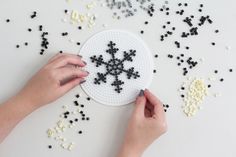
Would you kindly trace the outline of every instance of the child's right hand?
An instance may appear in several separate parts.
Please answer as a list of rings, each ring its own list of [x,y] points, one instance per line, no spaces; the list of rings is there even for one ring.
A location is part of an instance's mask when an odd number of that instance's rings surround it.
[[[140,157],[144,151],[152,142],[158,138],[167,131],[167,126],[166,122],[165,115],[162,103],[148,90],[144,90],[146,91],[141,91],[140,94],[137,99],[135,105],[136,105],[130,120],[122,148],[118,157]]]

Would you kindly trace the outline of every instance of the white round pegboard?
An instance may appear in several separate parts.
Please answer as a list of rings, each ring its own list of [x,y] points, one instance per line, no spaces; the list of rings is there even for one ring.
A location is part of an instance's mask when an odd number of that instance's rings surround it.
[[[138,37],[128,32],[119,30],[108,30],[99,33],[91,37],[83,46],[80,51],[80,55],[84,58],[82,59],[87,62],[87,66],[85,68],[90,74],[86,79],[85,83],[81,85],[83,90],[93,99],[98,102],[106,105],[115,106],[124,105],[129,103],[134,102],[141,89],[144,89],[148,87],[152,80],[153,72],[153,61],[152,56],[150,51],[144,42]],[[119,81],[124,82],[119,86],[112,85],[116,79],[116,76]],[[104,75],[104,82],[98,75],[98,73]],[[131,77],[129,79],[127,73],[129,73]],[[99,82],[95,83],[97,78]],[[106,51],[110,49],[114,50]],[[97,67],[97,63],[99,64]]]

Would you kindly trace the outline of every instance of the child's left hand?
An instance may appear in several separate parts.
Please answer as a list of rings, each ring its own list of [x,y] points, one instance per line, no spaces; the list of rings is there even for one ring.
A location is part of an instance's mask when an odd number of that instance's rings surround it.
[[[79,84],[85,82],[85,78],[89,73],[85,71],[84,71],[79,67],[83,67],[87,64],[83,61],[82,61],[80,56],[69,54],[58,54],[51,59],[50,59],[48,63],[40,70],[36,73],[26,85],[19,93],[17,96],[28,100],[23,101],[23,102],[27,101],[30,104],[35,105],[32,107],[37,108],[46,104],[50,103],[55,100],[62,96],[67,92]]]

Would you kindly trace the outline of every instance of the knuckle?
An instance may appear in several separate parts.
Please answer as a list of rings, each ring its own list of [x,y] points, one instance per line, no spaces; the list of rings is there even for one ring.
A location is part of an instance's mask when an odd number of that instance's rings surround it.
[[[165,122],[163,123],[162,124],[161,129],[163,133],[166,133],[168,129],[167,123]]]
[[[62,60],[67,60],[68,58],[68,56],[64,55],[59,58]]]

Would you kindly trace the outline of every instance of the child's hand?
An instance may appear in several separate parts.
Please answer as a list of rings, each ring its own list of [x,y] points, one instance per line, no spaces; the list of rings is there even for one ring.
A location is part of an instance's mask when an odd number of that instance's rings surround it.
[[[85,67],[86,63],[82,61],[80,56],[78,56],[70,54],[57,54],[57,55],[50,59],[48,63],[32,78],[20,92],[17,96],[26,99],[26,101],[33,105],[36,108],[49,103],[57,99],[62,96],[71,89],[79,84],[84,82],[85,78],[88,74],[88,72],[81,70],[80,66],[81,67]]]
[[[152,142],[163,134],[167,131],[167,123],[166,125],[165,115],[162,104],[150,91],[146,90],[145,91],[141,91],[140,94],[137,99],[135,105],[136,105],[133,113],[129,123],[124,142],[119,157],[136,157],[141,156],[144,151]]]

